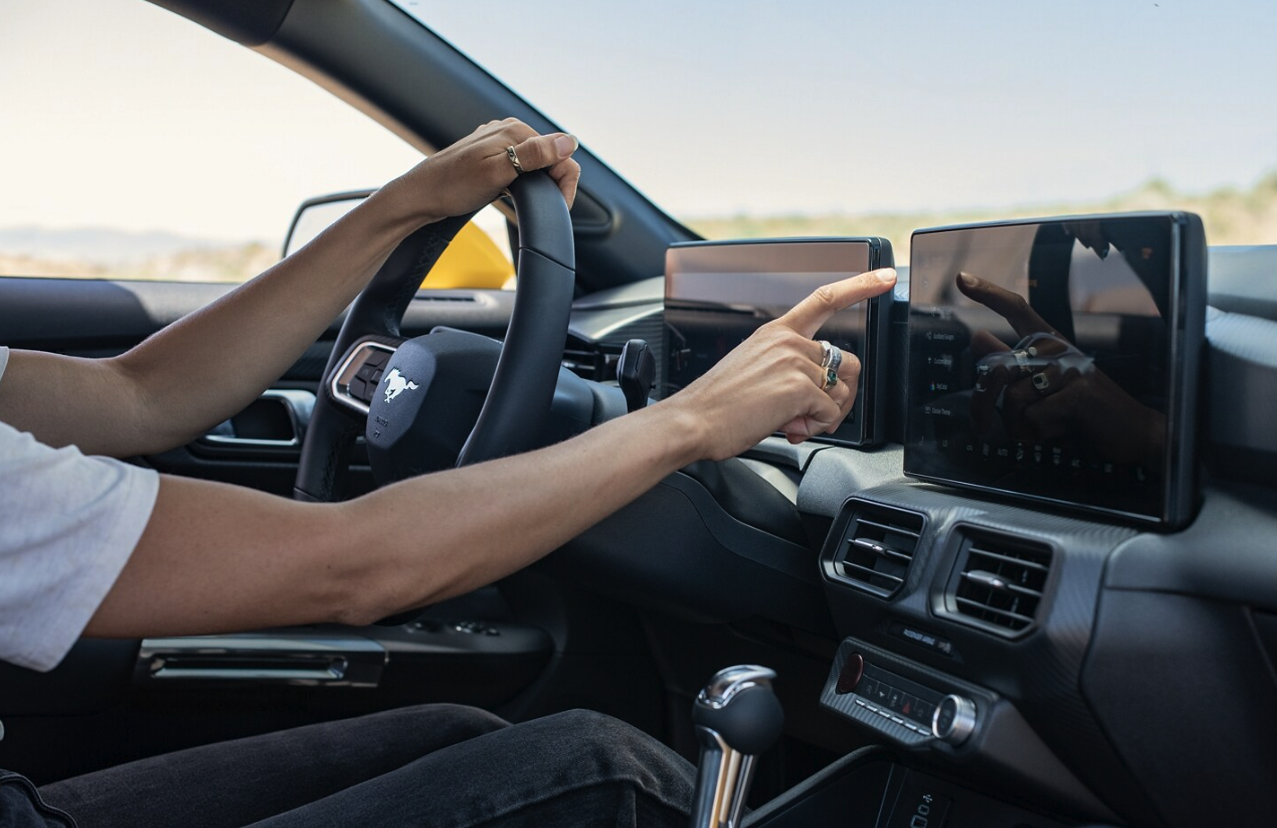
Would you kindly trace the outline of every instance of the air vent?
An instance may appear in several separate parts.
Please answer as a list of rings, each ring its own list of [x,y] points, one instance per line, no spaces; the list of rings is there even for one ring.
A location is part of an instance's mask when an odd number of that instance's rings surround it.
[[[854,510],[838,548],[825,566],[827,576],[883,598],[893,597],[903,586],[924,525],[923,515],[853,501],[850,507]]]
[[[562,361],[562,365],[583,378],[598,382],[616,379],[616,366],[620,356],[621,346],[614,346],[606,344],[589,342],[569,333]]]
[[[419,289],[415,295],[414,300],[418,302],[427,302],[468,303],[473,304],[478,301],[474,295],[466,294],[443,293],[435,289]]]
[[[964,540],[960,557],[961,565],[950,585],[948,598],[950,611],[972,625],[1000,635],[1013,636],[1023,633],[1035,623],[1049,574],[1052,554],[1050,548],[1003,536],[973,534]]]

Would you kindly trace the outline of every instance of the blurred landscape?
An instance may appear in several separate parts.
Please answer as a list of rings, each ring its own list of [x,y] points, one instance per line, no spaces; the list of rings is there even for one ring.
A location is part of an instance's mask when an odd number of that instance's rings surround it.
[[[230,243],[196,239],[165,232],[136,233],[100,228],[57,230],[36,227],[0,228],[0,275],[11,276],[189,281],[194,282],[242,282],[268,268],[279,259],[280,243],[256,241]]]
[[[749,215],[683,219],[686,225],[708,239],[785,237],[790,236],[882,236],[892,240],[896,262],[908,263],[910,235],[915,229],[995,219],[1093,213],[1177,209],[1201,215],[1209,245],[1277,244],[1277,170],[1264,176],[1251,189],[1222,188],[1203,194],[1182,194],[1165,181],[1152,180],[1135,190],[1104,201],[1044,204],[997,210],[898,213],[753,216]]]
[[[1267,174],[1249,189],[1226,187],[1203,194],[1182,193],[1165,181],[1153,180],[1135,190],[1104,201],[1054,203],[1015,208],[962,211],[859,214],[798,214],[681,218],[691,229],[710,239],[804,236],[880,235],[892,240],[897,263],[908,262],[910,234],[919,228],[1002,218],[1124,211],[1178,209],[1199,213],[1204,220],[1208,242],[1213,245],[1277,243],[1277,171]],[[279,259],[279,243],[263,241],[229,243],[195,239],[165,232],[133,233],[100,228],[61,230],[27,227],[0,229],[0,275],[15,276],[159,280],[236,283],[244,281],[273,265]]]

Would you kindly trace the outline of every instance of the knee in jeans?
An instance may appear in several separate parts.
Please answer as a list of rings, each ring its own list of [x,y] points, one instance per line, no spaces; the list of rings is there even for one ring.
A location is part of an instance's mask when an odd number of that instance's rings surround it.
[[[580,753],[595,752],[613,757],[628,755],[643,755],[659,743],[636,728],[614,717],[593,710],[575,709],[550,716],[543,720],[561,748],[568,748]]]
[[[471,738],[510,726],[507,722],[494,714],[482,709],[465,705],[448,703],[434,703],[405,708],[400,708],[397,712],[411,720],[417,720],[412,726],[423,726],[430,727],[445,726],[463,738]]]
[[[654,738],[619,719],[594,711],[577,709],[541,719],[542,729],[538,736],[543,755],[558,757],[578,772],[588,768],[598,782],[617,782],[641,789],[679,807],[691,797],[694,769],[683,758]]]

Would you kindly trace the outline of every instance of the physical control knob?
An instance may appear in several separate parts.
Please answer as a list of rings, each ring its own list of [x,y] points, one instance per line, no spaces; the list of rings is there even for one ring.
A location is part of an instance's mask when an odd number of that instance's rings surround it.
[[[937,707],[932,720],[932,733],[934,737],[955,746],[961,745],[973,733],[976,722],[976,709],[973,701],[959,695],[951,694],[943,699]]]
[[[630,339],[623,348],[617,366],[617,380],[625,398],[628,412],[633,412],[646,406],[655,380],[656,362],[651,349],[643,339]]]
[[[774,745],[783,730],[783,710],[770,684],[777,675],[770,669],[754,665],[742,665],[724,669],[716,674],[698,696],[693,706],[693,720],[701,748],[696,790],[692,810],[692,828],[735,828],[740,825],[757,755]]]

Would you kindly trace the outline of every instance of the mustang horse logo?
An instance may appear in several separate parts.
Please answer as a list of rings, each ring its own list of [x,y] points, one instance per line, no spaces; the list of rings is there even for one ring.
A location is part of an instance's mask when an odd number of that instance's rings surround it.
[[[393,368],[383,381],[387,386],[385,390],[385,402],[389,403],[402,392],[406,390],[414,390],[419,388],[418,384],[409,380],[401,374],[397,368]]]

